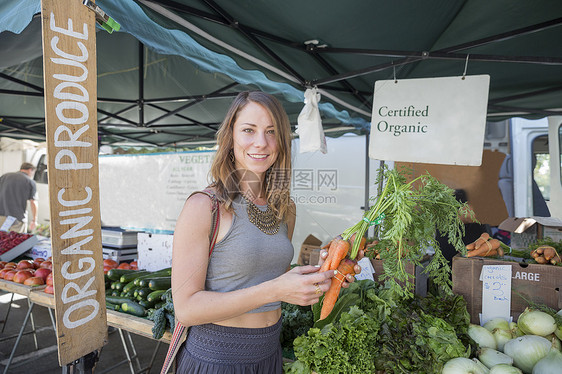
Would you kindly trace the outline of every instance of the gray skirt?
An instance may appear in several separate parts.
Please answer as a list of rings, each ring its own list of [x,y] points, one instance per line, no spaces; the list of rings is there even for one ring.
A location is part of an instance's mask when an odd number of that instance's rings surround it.
[[[248,374],[252,373],[261,374],[282,374],[282,352],[280,342],[280,335],[282,323],[281,318],[275,325],[264,328],[239,328],[208,324],[194,326],[190,328],[187,339],[178,352],[177,363],[177,374]]]

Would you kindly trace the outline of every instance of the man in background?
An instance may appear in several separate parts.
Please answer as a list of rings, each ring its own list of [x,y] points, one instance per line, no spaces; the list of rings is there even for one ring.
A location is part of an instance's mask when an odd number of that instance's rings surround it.
[[[29,225],[29,231],[34,230],[37,224],[37,213],[38,211],[36,182],[32,179],[35,172],[35,166],[30,163],[24,162],[21,166],[19,171],[7,173],[0,177],[0,226],[4,223],[9,216],[14,217],[16,220],[7,231],[26,232]],[[31,219],[27,220],[27,202],[30,201]]]

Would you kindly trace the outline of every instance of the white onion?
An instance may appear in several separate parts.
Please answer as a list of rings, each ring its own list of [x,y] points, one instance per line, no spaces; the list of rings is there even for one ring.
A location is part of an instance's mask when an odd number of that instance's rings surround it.
[[[544,337],[533,335],[525,335],[511,340],[504,345],[504,353],[513,358],[515,366],[519,368],[525,373],[531,373],[534,365],[540,360],[547,355],[551,347],[551,343]]]
[[[495,339],[493,335],[490,331],[483,327],[479,325],[474,324],[470,324],[468,328],[468,334],[473,341],[477,344],[478,348],[485,347],[495,349],[497,348],[497,344]]]
[[[522,374],[522,372],[520,369],[507,364],[500,364],[495,366],[490,370],[489,374]]]
[[[498,351],[503,352],[504,345],[510,340],[514,337],[511,331],[512,330],[493,329],[492,333],[496,341]]]
[[[517,337],[525,335],[518,327],[516,322],[512,322],[509,324],[511,332],[513,336],[513,337]]]
[[[450,360],[445,364],[441,373],[444,374],[487,374],[490,372],[484,367],[482,367],[474,361],[470,359],[462,357],[458,357]]]
[[[553,374],[562,372],[562,353],[555,349],[551,349],[549,353],[545,357],[538,361],[534,367],[533,366],[532,374]]]
[[[494,329],[498,328],[504,330],[509,330],[509,322],[503,318],[501,317],[497,317],[489,320],[485,323],[484,323],[483,327],[487,329],[492,333]]]
[[[499,351],[495,350],[491,348],[486,348],[484,347],[479,350],[477,354],[479,359],[487,368],[491,368],[496,365],[501,364],[506,364],[513,365],[513,358]]]
[[[524,312],[518,317],[517,323],[519,328],[527,335],[534,335],[545,336],[551,334],[555,331],[557,327],[554,318],[550,315],[544,312],[537,310],[526,308]]]
[[[520,369],[507,364],[499,364],[490,369],[490,370],[489,374],[522,374],[522,372]]]

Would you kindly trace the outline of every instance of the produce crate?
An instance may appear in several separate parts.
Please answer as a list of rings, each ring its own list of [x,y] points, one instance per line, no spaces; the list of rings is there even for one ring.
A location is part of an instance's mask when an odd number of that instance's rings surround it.
[[[33,247],[38,241],[37,236],[31,236],[31,237],[12,248],[0,255],[0,261],[11,261],[24,253]]]
[[[138,236],[139,231],[127,230],[123,229],[119,227],[102,227],[101,234],[102,244],[104,247],[121,248],[132,248],[137,246]]]
[[[173,235],[144,233],[138,233],[138,243],[137,247],[138,255],[138,268],[150,271],[154,271],[166,268],[171,267],[172,257],[172,251]]]
[[[453,258],[452,274],[453,278],[453,292],[463,296],[467,304],[472,323],[480,324],[479,315],[482,311],[482,283],[480,276],[483,265],[512,265],[511,292],[511,315],[515,319],[524,311],[528,304],[522,297],[537,303],[546,305],[557,310],[562,309],[562,267],[552,265],[530,264],[512,261],[505,261],[478,257],[472,258],[466,258],[458,255]]]
[[[422,266],[416,266],[409,262],[405,264],[405,269],[408,274],[414,275],[414,278],[409,280],[414,285],[416,294],[422,296],[426,296],[427,292],[428,282],[428,275],[423,271],[425,267],[429,262],[431,260],[431,256],[427,255],[421,261]],[[383,260],[377,259],[370,259],[374,269],[373,277],[376,282],[380,281],[379,280],[379,276],[384,273],[383,266]]]

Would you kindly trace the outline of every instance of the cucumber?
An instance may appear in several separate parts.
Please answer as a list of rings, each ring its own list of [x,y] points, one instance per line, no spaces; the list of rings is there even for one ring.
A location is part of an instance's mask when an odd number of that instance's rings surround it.
[[[150,302],[157,303],[161,301],[161,296],[167,291],[165,290],[155,290],[157,291],[153,291],[147,295],[146,300]]]
[[[136,302],[131,300],[126,300],[128,301],[123,302],[120,307],[123,312],[134,315],[140,317],[145,317],[147,313],[146,308]]]
[[[107,276],[110,280],[117,281],[118,281],[122,275],[128,273],[134,272],[137,270],[127,269],[121,269],[113,268],[115,269],[111,269],[107,272]]]
[[[170,288],[171,286],[171,277],[161,277],[159,278],[154,278],[149,281],[148,287],[152,290],[166,290]]]
[[[107,301],[106,302],[106,309],[109,310],[119,311],[120,309],[120,305],[118,304],[114,304]]]
[[[119,305],[127,301],[131,301],[131,299],[129,298],[117,296],[106,296],[106,302],[112,303],[113,304],[117,304]]]
[[[137,271],[126,273],[122,275],[121,276],[119,280],[124,283],[128,283],[140,276],[141,276],[153,273],[152,272],[143,270],[138,270],[140,271]]]

